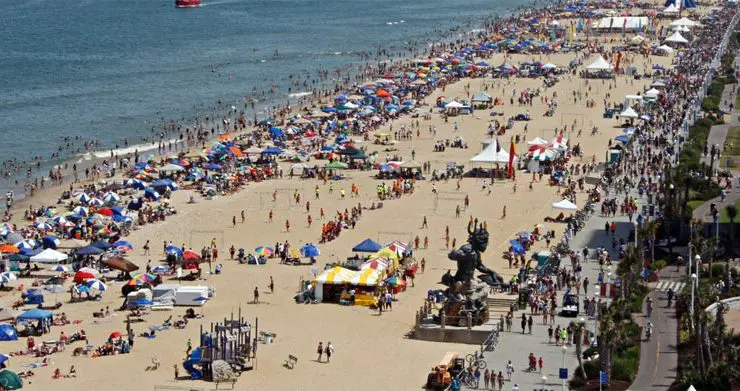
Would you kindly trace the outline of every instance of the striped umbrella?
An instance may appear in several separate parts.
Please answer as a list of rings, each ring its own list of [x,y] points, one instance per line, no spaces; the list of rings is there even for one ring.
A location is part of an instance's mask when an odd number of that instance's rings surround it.
[[[53,229],[53,226],[47,222],[45,221],[41,222],[39,222],[36,224],[36,228],[43,231],[49,231]]]
[[[105,203],[106,202],[98,198],[92,198],[88,203],[89,205],[98,206],[98,207],[104,205]]]
[[[90,289],[99,291],[100,292],[104,292],[107,288],[106,284],[99,280],[95,279],[91,280],[87,280],[86,284]]]
[[[66,217],[59,215],[61,216],[56,216],[52,218],[52,220],[55,224],[60,225],[64,224],[65,223],[69,221],[65,218]]]
[[[120,201],[121,197],[117,194],[112,192],[108,192],[103,196],[103,200],[108,203],[115,203],[119,201]]]
[[[84,193],[77,193],[74,197],[75,199],[84,204],[88,204],[91,199],[91,198],[88,194]]]
[[[69,268],[64,265],[57,265],[50,268],[51,271],[58,272],[69,272]]]
[[[73,208],[73,212],[81,216],[85,216],[85,217],[89,215],[89,211],[88,208],[80,206]]]
[[[37,244],[35,240],[31,239],[27,239],[14,244],[16,247],[21,250],[32,250],[37,247]]]
[[[14,274],[10,272],[2,272],[4,273],[0,273],[0,283],[4,284],[13,281],[17,280],[17,276]]]

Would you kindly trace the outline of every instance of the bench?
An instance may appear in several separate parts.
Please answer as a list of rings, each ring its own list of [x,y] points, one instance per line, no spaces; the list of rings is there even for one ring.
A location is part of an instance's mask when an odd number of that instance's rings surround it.
[[[218,390],[219,384],[224,383],[231,383],[231,389],[234,389],[237,379],[235,378],[231,378],[233,379],[229,379],[223,380],[215,381],[216,385],[216,390]]]
[[[296,356],[292,355],[288,355],[288,359],[286,360],[284,365],[288,368],[292,370],[297,363],[298,359]]]

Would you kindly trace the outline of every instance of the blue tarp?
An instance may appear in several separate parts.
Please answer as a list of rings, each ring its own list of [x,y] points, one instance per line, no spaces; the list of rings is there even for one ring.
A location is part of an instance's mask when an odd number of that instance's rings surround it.
[[[352,252],[376,252],[382,249],[382,245],[370,239],[366,239],[352,248]]]

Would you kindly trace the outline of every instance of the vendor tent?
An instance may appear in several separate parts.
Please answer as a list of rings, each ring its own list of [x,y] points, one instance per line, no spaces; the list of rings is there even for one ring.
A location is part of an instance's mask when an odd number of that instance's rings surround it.
[[[645,92],[644,95],[645,97],[652,98],[656,98],[660,93],[660,91],[654,88],[651,88],[651,89]]]
[[[586,67],[587,70],[611,70],[612,68],[611,64],[610,64],[601,56],[599,56],[595,61]]]
[[[621,114],[620,112],[620,116],[624,118],[638,118],[639,116],[631,107],[627,107]]]
[[[330,269],[326,270],[318,276],[317,275],[316,279],[313,281],[319,284],[343,284],[348,283],[353,276],[354,271],[337,266]]]
[[[499,146],[497,141],[495,141],[490,144],[482,151],[469,160],[474,163],[509,163],[509,153]]]
[[[566,199],[564,199],[560,201],[552,204],[552,207],[558,209],[573,210],[577,210],[577,206],[572,202]]]
[[[376,242],[370,239],[366,239],[352,248],[352,252],[369,252],[373,253],[379,251],[383,246]]]
[[[665,42],[682,43],[688,43],[688,40],[681,35],[679,31],[676,31],[669,37],[665,39]]]
[[[611,17],[604,17],[591,25],[595,28],[600,29],[629,29],[633,30],[642,28],[650,24],[648,17],[643,16],[639,17],[635,16],[628,16],[624,17],[616,16]]]
[[[528,145],[539,145],[544,146],[548,144],[548,141],[539,137],[535,137],[535,138],[527,142]]]
[[[58,263],[64,261],[69,257],[65,254],[53,249],[46,249],[40,253],[30,258],[30,262],[47,263]]]
[[[681,26],[694,27],[699,25],[700,24],[685,17],[682,17],[682,18],[670,23],[670,27],[677,26]]]
[[[658,46],[656,49],[660,51],[662,51],[669,54],[673,52],[674,50],[673,48],[669,46],[664,44],[665,45]]]

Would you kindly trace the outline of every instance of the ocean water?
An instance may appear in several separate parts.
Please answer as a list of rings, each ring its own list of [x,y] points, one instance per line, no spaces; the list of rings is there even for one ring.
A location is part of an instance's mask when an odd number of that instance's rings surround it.
[[[324,0],[203,0],[203,6],[195,9],[175,9],[173,0],[88,0],[66,1],[40,0],[4,0],[0,17],[0,160],[15,158],[25,160],[41,155],[47,168],[54,162],[48,160],[65,136],[99,140],[108,149],[128,138],[130,144],[137,144],[164,120],[188,118],[211,113],[217,100],[240,105],[254,86],[260,91],[275,83],[281,87],[274,100],[288,99],[288,75],[316,76],[316,69],[336,69],[363,62],[356,52],[375,52],[379,47],[390,48],[395,54],[406,44],[424,45],[441,37],[441,32],[462,24],[467,28],[490,13],[504,13],[522,4],[524,0],[382,0],[368,1]]]

